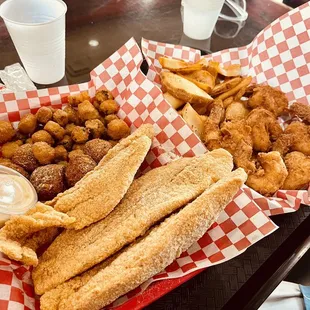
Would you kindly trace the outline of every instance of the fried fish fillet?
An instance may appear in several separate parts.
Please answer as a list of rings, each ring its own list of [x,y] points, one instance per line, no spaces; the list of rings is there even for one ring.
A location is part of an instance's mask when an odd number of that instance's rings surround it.
[[[38,241],[43,242],[43,236],[44,238],[44,242],[46,242],[52,231],[41,235],[41,237],[36,237],[32,240],[33,234],[49,228],[61,227],[65,227],[73,223],[75,219],[63,213],[55,211],[52,207],[45,205],[41,203],[37,203],[35,207],[27,212],[25,215],[21,215],[15,216],[5,223],[5,226],[0,231],[0,251],[7,255],[10,258],[14,260],[20,261],[27,265],[37,265],[38,259],[35,251],[38,249]]]
[[[223,177],[233,169],[232,157],[227,151],[220,149],[201,156],[194,158],[181,170],[175,169],[182,166],[184,159],[174,162],[169,165],[151,171],[133,183],[134,191],[129,190],[123,200],[110,215],[101,221],[80,231],[65,231],[56,239],[40,259],[39,265],[34,270],[32,275],[36,292],[42,294],[78,274],[97,264],[115,253],[127,244],[132,242],[138,237],[143,234],[154,224],[195,198],[214,182]],[[140,183],[142,190],[135,184]],[[143,184],[148,182],[148,188]],[[61,268],[65,264],[68,268]]]
[[[39,202],[38,202],[35,207],[31,209],[24,215],[20,215],[14,216],[6,222],[4,227],[0,231],[0,235],[4,236],[9,239],[16,240],[22,240],[28,236],[34,233],[49,227],[66,227],[75,222],[75,218],[71,217],[66,214],[59,212],[55,210],[51,207]]]
[[[154,131],[143,135],[138,134],[145,131],[141,130],[137,134],[132,135],[122,141],[120,146],[117,145],[109,151],[96,168],[79,181],[74,187],[57,196],[54,200],[48,203],[57,210],[65,213],[76,218],[76,221],[67,228],[76,229],[81,229],[104,218],[111,212],[124,196],[133,180],[137,171],[144,159],[150,148],[152,141],[149,136],[153,137]],[[148,125],[145,129],[149,130]]]
[[[59,306],[54,309],[62,310],[66,309],[77,310],[93,310],[100,309],[109,304],[122,295],[135,288],[151,277],[161,271],[170,264],[203,235],[244,183],[247,176],[243,169],[237,169],[204,191],[197,199],[185,206],[182,210],[168,218],[158,226],[150,230],[148,234],[126,249],[115,258],[110,264],[99,271],[86,283],[73,293],[59,301]],[[53,309],[51,306],[45,304],[42,309]]]

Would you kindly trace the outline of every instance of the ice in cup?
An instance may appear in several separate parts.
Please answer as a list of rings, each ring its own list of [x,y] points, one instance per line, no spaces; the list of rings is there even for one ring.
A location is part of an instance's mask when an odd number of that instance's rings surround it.
[[[182,0],[183,10],[183,31],[186,36],[192,39],[199,40],[206,40],[211,36],[216,23],[222,8],[225,0]]]
[[[31,80],[39,84],[51,84],[63,79],[65,72],[65,16],[67,9],[66,4],[60,0],[6,0],[0,7],[0,16],[3,18],[20,58]]]
[[[13,215],[19,215],[25,213],[36,204],[38,200],[36,191],[30,182],[24,177],[19,173],[9,168],[0,165],[0,227],[2,227],[7,220]]]

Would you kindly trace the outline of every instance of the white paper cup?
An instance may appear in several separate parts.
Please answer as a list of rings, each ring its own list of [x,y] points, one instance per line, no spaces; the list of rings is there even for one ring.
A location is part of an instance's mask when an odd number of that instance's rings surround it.
[[[6,0],[0,7],[0,15],[4,20],[19,56],[31,80],[40,84],[51,84],[57,82],[63,78],[65,73],[65,16],[67,9],[66,4],[60,0]]]
[[[221,10],[225,1],[226,0],[183,0],[182,3],[184,8],[183,23],[183,30],[184,34],[190,38],[197,40],[203,40],[207,39],[211,36]]]

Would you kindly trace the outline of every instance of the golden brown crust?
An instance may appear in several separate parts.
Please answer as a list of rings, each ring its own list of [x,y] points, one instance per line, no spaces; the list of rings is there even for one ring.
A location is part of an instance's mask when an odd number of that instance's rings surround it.
[[[75,310],[93,310],[100,309],[109,304],[118,297],[137,287],[139,285],[162,270],[180,256],[182,252],[190,247],[192,243],[200,238],[217,218],[221,212],[237,192],[246,179],[246,175],[243,169],[239,169],[229,174],[208,189],[195,200],[186,206],[179,212],[171,216],[158,226],[150,230],[148,234],[125,250],[119,255],[107,266],[100,271],[94,276],[83,286],[78,289],[75,293],[64,299],[59,304],[58,310],[70,309]]]
[[[33,272],[33,278],[37,293],[42,293],[78,274],[112,255],[124,246],[144,234],[147,229],[163,218],[181,207],[199,195],[212,183],[223,177],[230,172],[233,166],[231,154],[224,150],[217,150],[195,158],[178,160],[162,168],[156,169],[151,171],[139,179],[135,180],[124,198],[114,211],[100,222],[80,231],[67,231],[60,235],[47,251],[43,255],[39,265]],[[60,268],[65,263],[67,268]]]

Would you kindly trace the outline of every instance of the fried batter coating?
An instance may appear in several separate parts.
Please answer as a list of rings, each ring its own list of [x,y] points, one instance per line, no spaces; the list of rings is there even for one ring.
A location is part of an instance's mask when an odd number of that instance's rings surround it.
[[[269,111],[263,108],[256,108],[250,112],[246,120],[247,125],[249,125],[252,129],[252,133],[253,149],[256,151],[266,152],[270,149],[272,142],[276,140],[280,136],[282,132],[282,128],[277,121],[275,116]]]
[[[86,155],[80,155],[76,156],[71,156],[69,157],[70,159],[65,171],[65,174],[67,182],[70,187],[75,185],[79,180],[83,178],[83,176],[96,167],[96,163],[90,156]]]
[[[27,140],[26,138],[25,144],[33,144],[33,142],[32,138],[28,138]]]
[[[303,154],[302,152],[294,152],[290,153],[285,156],[285,164],[288,171],[288,175],[284,182],[282,188],[288,190],[298,190],[306,188],[310,183],[310,157]]]
[[[26,134],[31,134],[35,131],[37,124],[37,120],[34,114],[27,114],[22,117],[18,125],[18,129],[21,133]]]
[[[66,161],[68,157],[68,153],[66,149],[63,145],[59,145],[54,148],[55,152],[55,162]]]
[[[72,140],[77,143],[84,143],[88,140],[89,136],[89,132],[87,128],[79,126],[75,126],[75,127],[72,131],[71,136]]]
[[[65,131],[63,127],[62,127],[57,123],[53,121],[48,121],[44,127],[44,131],[45,130],[49,133],[55,138],[58,140],[62,140],[65,134]]]
[[[205,119],[204,124],[204,131],[203,140],[207,147],[210,151],[221,147],[221,141],[222,137],[221,132],[219,126],[224,116],[225,110],[223,106],[223,102],[220,100],[216,100],[210,105],[212,105],[211,112],[210,110],[210,115]]]
[[[68,115],[68,119],[69,123],[73,123],[77,125],[79,125],[81,121],[80,120],[78,114],[78,113],[75,109],[70,106],[66,106],[64,109],[64,110],[67,114]]]
[[[76,126],[76,125],[72,123],[68,123],[70,124],[67,124],[65,128],[66,134],[71,136],[73,130]]]
[[[113,97],[112,93],[106,90],[102,90],[97,92],[96,92],[95,96],[95,100],[101,103],[102,102],[107,100],[111,100],[115,98]]]
[[[36,190],[40,201],[45,201],[53,199],[57,194],[64,191],[65,189],[64,177],[65,167],[60,165],[54,164],[43,166],[37,168],[32,174],[30,178],[30,181]]]
[[[0,120],[0,144],[6,143],[7,142],[11,140],[14,136],[15,135],[15,131],[11,123],[7,121],[4,121]]]
[[[118,112],[119,108],[119,106],[115,100],[105,100],[107,101],[103,101],[100,105],[100,111],[106,115],[115,114]]]
[[[272,149],[279,152],[283,156],[290,151],[297,151],[309,156],[310,154],[310,127],[303,123],[299,122],[293,122],[287,126],[287,127],[277,140],[273,145]]]
[[[68,157],[70,161],[73,157],[81,155],[84,155],[84,151],[81,149],[76,149],[74,150],[70,152],[69,151]]]
[[[84,150],[85,143],[80,144],[76,143],[75,145],[74,143],[72,150],[82,150],[84,153],[83,149]]]
[[[225,120],[228,121],[237,121],[246,118],[250,111],[245,107],[245,104],[239,101],[235,102],[232,102],[226,109],[225,116]]]
[[[81,93],[76,95],[70,96],[68,96],[68,102],[70,105],[75,107],[82,102],[86,100],[90,100],[90,98],[87,92],[83,92]]]
[[[2,147],[1,149],[2,155],[5,158],[12,158],[18,148],[23,144],[21,140],[16,140],[18,141],[9,142],[5,143]]]
[[[119,119],[114,119],[116,120],[112,120],[107,126],[107,132],[110,137],[114,140],[118,140],[126,137],[130,135],[130,129],[129,127],[123,120]]]
[[[29,178],[29,176],[28,172],[24,171],[26,170],[24,169],[20,166],[9,161],[7,162],[0,162],[0,164],[6,167],[14,170],[18,172],[24,176],[24,177]]]
[[[31,172],[37,168],[38,167],[38,163],[33,153],[31,144],[24,144],[18,148],[12,158],[12,162],[20,166],[26,170],[27,172]]]
[[[262,107],[268,110],[278,117],[283,113],[288,106],[288,100],[285,95],[282,91],[272,87],[268,85],[257,85],[254,89],[253,95],[249,98],[248,103],[249,107],[253,108]]]
[[[48,121],[52,120],[53,114],[53,112],[51,108],[47,107],[42,107],[37,111],[36,115],[37,121],[42,124],[46,124]]]
[[[268,153],[259,153],[257,157],[258,161],[261,166],[255,173],[249,175],[246,184],[261,194],[265,196],[270,196],[274,194],[278,190],[281,188],[285,180],[288,175],[288,172],[279,152],[272,151]]]
[[[112,120],[116,120],[120,118],[118,116],[114,114],[111,114],[104,117],[104,119],[105,123],[107,124],[111,122]]]
[[[222,147],[224,148],[232,154],[234,159],[234,164],[238,167],[242,168],[248,173],[255,171],[255,165],[253,161],[252,162],[253,144],[251,134],[251,127],[246,124],[245,120],[241,120],[234,122],[226,122],[222,124],[221,130],[222,136],[223,134]]]
[[[98,119],[99,115],[99,113],[90,101],[86,100],[84,101],[78,105],[78,113],[81,120],[84,121],[94,119]]]
[[[61,126],[63,127],[68,124],[69,118],[68,113],[60,109],[57,109],[53,115],[53,120]]]
[[[49,145],[53,145],[54,144],[54,140],[51,135],[47,131],[43,130],[40,130],[34,133],[33,134],[31,138],[33,143],[40,142],[45,142],[49,144]]]
[[[94,139],[87,142],[86,143],[83,149],[85,154],[88,155],[97,163],[103,158],[112,147],[112,145],[107,141],[99,139]]]
[[[59,141],[58,145],[62,145],[67,149],[65,150],[69,151],[71,150],[73,145],[73,141],[70,135],[65,135],[63,139],[60,141]]]
[[[49,145],[48,143],[44,142],[37,142],[32,145],[32,149],[34,156],[41,165],[45,165],[50,164],[52,163],[55,157],[55,152],[54,148]]]
[[[290,114],[297,115],[299,118],[308,123],[310,123],[310,106],[308,105],[296,102],[292,104],[289,109]]]
[[[98,119],[93,119],[95,120],[88,120],[85,122],[85,126],[88,130],[89,128],[90,133],[93,138],[100,138],[105,132],[105,128],[103,123]]]

